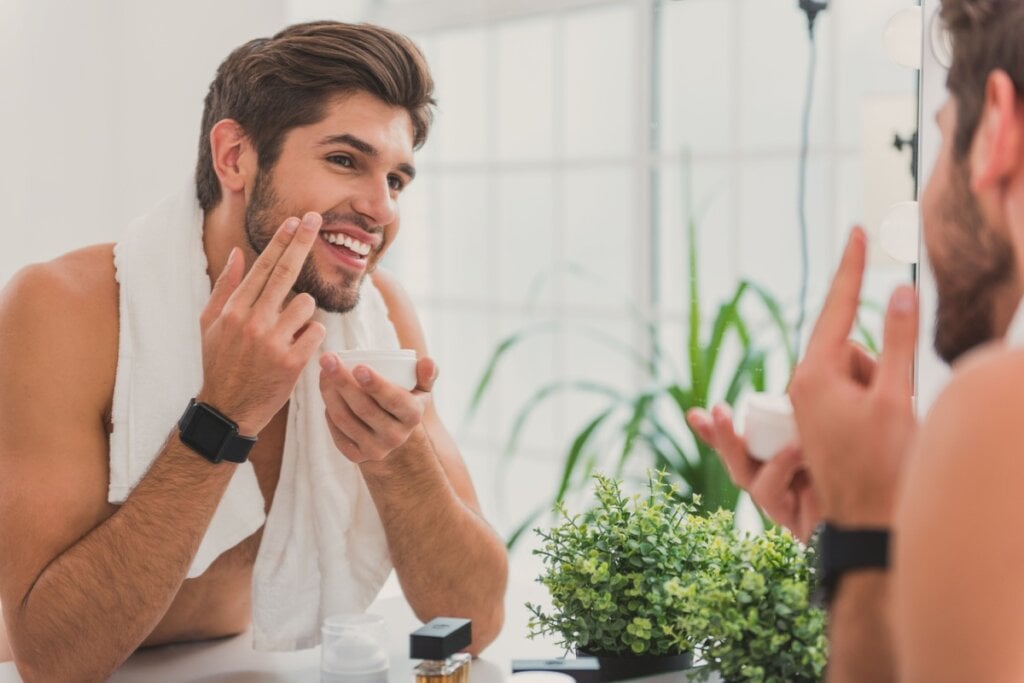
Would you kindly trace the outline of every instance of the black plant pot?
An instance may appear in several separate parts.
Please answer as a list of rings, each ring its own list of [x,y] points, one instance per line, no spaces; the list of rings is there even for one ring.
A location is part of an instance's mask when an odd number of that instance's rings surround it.
[[[586,656],[595,657],[599,660],[602,680],[610,682],[690,669],[693,665],[693,657],[691,652],[678,655],[606,655],[578,650],[576,655],[580,657]]]

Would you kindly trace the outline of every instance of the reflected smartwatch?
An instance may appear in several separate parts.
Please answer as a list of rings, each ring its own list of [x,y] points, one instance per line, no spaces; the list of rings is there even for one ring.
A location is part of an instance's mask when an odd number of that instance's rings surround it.
[[[178,423],[180,440],[193,451],[213,463],[225,461],[236,463],[244,463],[258,437],[240,436],[237,424],[211,406],[192,398]]]
[[[836,594],[840,578],[847,573],[860,570],[877,569],[885,570],[888,566],[890,533],[887,529],[853,528],[845,528],[826,522],[819,531],[817,548],[818,558],[818,589],[815,596],[817,604],[828,608]]]

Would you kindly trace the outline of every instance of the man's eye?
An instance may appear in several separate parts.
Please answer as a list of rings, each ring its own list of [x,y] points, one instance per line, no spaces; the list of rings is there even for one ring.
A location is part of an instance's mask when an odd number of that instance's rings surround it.
[[[350,168],[353,166],[353,161],[351,157],[347,155],[332,155],[326,158],[330,163],[338,165],[343,167]]]
[[[400,176],[394,175],[390,175],[388,178],[389,187],[393,190],[400,191],[404,188],[405,184],[404,180]]]

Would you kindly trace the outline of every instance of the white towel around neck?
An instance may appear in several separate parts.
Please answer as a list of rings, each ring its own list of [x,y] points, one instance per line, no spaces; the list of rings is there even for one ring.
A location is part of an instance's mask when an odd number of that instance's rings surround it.
[[[253,571],[253,641],[257,649],[290,650],[317,646],[323,617],[342,612],[363,611],[373,600],[392,569],[382,524],[359,469],[336,450],[325,422],[317,353],[302,373],[290,401],[280,477],[268,518],[253,466],[248,462],[238,466],[195,556],[187,577],[198,577],[221,554],[266,525]],[[133,222],[113,252],[120,291],[119,351],[112,410],[113,432],[110,439],[109,502],[122,503],[153,462],[188,402],[203,382],[199,317],[211,293],[202,238],[203,215],[191,183],[179,193],[163,201],[153,212]],[[317,317],[327,328],[324,349],[398,348],[399,342],[378,289],[366,278],[357,307],[344,315],[318,312]]]
[[[1022,298],[1017,307],[1005,334],[1004,338],[1007,346],[1014,347],[1019,347],[1024,346],[1024,298]]]

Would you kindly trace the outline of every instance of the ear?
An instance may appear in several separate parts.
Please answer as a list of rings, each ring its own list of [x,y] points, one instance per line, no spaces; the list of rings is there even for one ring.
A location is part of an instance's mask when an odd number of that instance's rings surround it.
[[[1024,140],[1024,110],[1021,106],[1014,83],[1004,71],[996,70],[989,74],[986,82],[983,106],[970,153],[971,190],[977,192],[996,187],[1010,176],[1018,172],[1022,157],[1021,145]]]
[[[233,119],[223,119],[214,125],[210,133],[210,139],[213,167],[226,194],[243,192],[253,177],[255,170],[255,153],[240,124]]]

